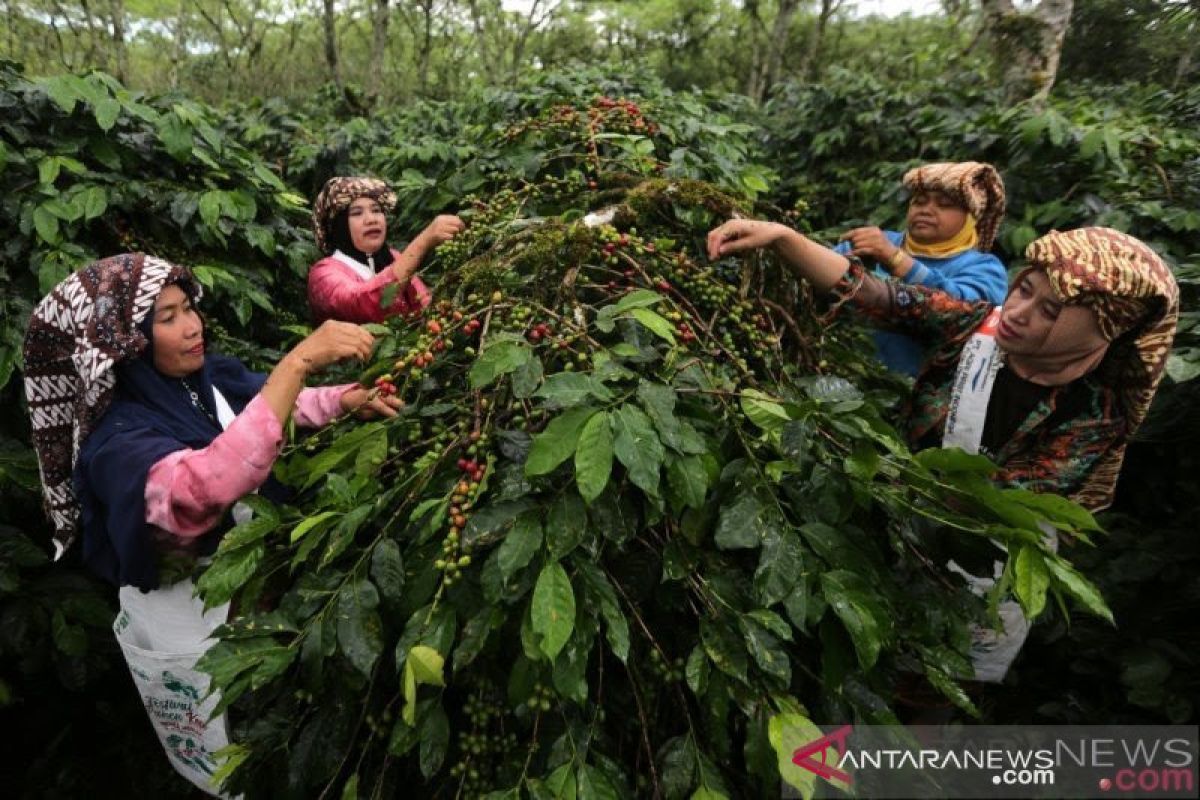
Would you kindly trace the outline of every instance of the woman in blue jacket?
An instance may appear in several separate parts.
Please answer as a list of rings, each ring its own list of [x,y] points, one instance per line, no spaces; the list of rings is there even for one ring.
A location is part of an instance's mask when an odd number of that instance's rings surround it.
[[[1005,193],[1000,175],[992,165],[978,162],[933,163],[907,171],[902,182],[911,194],[905,231],[884,231],[877,227],[858,227],[844,234],[835,251],[876,262],[876,274],[906,283],[927,286],[966,301],[986,300],[999,305],[1007,295],[1007,272],[1002,262],[990,252],[1005,210]],[[874,332],[878,356],[889,369],[915,377],[924,360],[922,348],[909,337],[886,331]]]

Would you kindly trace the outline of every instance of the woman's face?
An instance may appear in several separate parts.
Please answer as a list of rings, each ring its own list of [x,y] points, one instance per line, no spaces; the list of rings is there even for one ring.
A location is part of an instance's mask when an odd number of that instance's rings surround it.
[[[163,289],[156,300],[153,311],[153,366],[161,373],[170,377],[184,377],[200,369],[204,360],[203,326],[199,315],[185,292],[178,285],[169,285]]]
[[[1044,346],[1051,330],[1064,309],[1063,303],[1053,293],[1048,277],[1040,270],[1032,270],[1020,276],[1004,303],[997,332],[997,342],[1006,351],[1020,355],[1030,355],[1040,352]]]
[[[386,218],[380,204],[374,199],[364,197],[354,200],[348,210],[348,224],[351,241],[355,248],[363,253],[371,255],[378,251],[385,241],[387,229]]]
[[[931,244],[948,240],[960,232],[967,219],[968,211],[948,194],[937,190],[918,191],[910,200],[907,216],[908,233],[917,242],[923,244]]]

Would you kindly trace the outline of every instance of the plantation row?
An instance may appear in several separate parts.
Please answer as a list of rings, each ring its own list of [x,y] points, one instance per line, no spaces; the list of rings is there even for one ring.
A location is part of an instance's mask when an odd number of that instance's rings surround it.
[[[789,754],[825,721],[889,722],[917,673],[963,711],[985,720],[1194,719],[1194,650],[1160,641],[1184,606],[1138,609],[1126,600],[1149,583],[1195,592],[1194,555],[1172,533],[1195,523],[1196,485],[1158,466],[1124,480],[1108,538],[1086,511],[1051,496],[991,487],[987,460],[938,450],[912,454],[892,425],[906,387],[882,371],[855,328],[821,323],[822,307],[771,258],[707,260],[704,233],[732,215],[771,217],[830,239],[854,224],[897,221],[900,173],[913,163],[942,159],[987,159],[1002,168],[1011,202],[999,254],[1014,267],[1026,243],[1052,227],[1103,224],[1130,230],[1169,258],[1184,294],[1179,336],[1146,438],[1178,446],[1196,433],[1188,408],[1200,366],[1195,328],[1200,186],[1197,95],[1060,98],[1044,109],[1004,108],[984,90],[903,95],[848,74],[781,93],[761,110],[738,98],[674,93],[589,72],[557,76],[457,103],[421,104],[366,120],[261,105],[219,111],[179,97],[139,98],[103,74],[32,81],[7,64],[0,85],[4,239],[0,384],[7,413],[0,432],[0,492],[6,509],[0,642],[6,699],[29,717],[35,743],[74,718],[79,730],[36,750],[27,775],[69,793],[98,768],[86,760],[52,778],[40,771],[109,725],[139,737],[145,722],[111,641],[112,593],[68,565],[49,566],[16,361],[32,304],[69,271],[96,257],[137,248],[191,267],[206,290],[204,306],[218,348],[264,367],[308,330],[303,276],[317,255],[307,221],[310,200],[329,175],[372,174],[388,179],[400,195],[391,236],[416,232],[437,213],[458,213],[469,224],[421,273],[435,296],[424,316],[379,326],[374,362],[327,376],[390,386],[405,405],[394,421],[337,425],[291,442],[274,475],[296,491],[287,505],[254,500],[256,518],[229,531],[198,584],[207,602],[243,609],[204,660],[234,724],[227,788],[251,796],[389,796],[417,779],[438,795],[719,797],[776,791],[781,778],[811,787]],[[1050,617],[1005,689],[972,697],[963,689],[970,622],[983,620],[1006,591],[1032,616]],[[996,540],[1010,549],[1004,580],[986,603],[946,577],[937,564],[990,560]],[[1040,547],[1042,519],[1077,542],[1058,556]],[[1108,638],[1113,611],[1127,633],[1119,648]],[[116,742],[95,754],[96,764],[119,761]],[[1149,613],[1141,630],[1121,616]],[[1049,673],[1037,690],[1022,682]]]

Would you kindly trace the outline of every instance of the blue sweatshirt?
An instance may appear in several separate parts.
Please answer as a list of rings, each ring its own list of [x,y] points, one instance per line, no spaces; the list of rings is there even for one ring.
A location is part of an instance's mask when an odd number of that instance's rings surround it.
[[[986,300],[999,306],[1006,297],[1008,280],[1005,265],[994,255],[973,248],[948,258],[928,258],[915,259],[915,264],[901,282],[925,286],[942,291],[956,298],[969,301]],[[924,363],[925,353],[918,343],[905,335],[876,329],[873,334],[879,359],[892,371],[915,377]],[[885,235],[893,245],[901,246],[905,234],[895,231],[884,231]],[[852,249],[848,240],[837,244],[834,250],[844,256]],[[875,271],[881,278],[894,279],[883,266],[877,266]]]

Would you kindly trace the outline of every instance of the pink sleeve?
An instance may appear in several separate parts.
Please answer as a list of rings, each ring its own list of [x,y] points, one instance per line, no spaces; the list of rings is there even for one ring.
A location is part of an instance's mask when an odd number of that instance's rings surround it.
[[[341,405],[341,399],[344,394],[358,385],[351,383],[335,386],[303,389],[298,396],[293,413],[296,424],[302,427],[315,428],[322,427],[341,415],[344,411]]]
[[[149,471],[145,492],[146,522],[182,539],[195,538],[212,529],[231,505],[265,483],[282,445],[283,437],[282,424],[263,397],[257,395],[230,424],[227,429],[202,450],[186,449],[174,452],[155,463]]]
[[[308,297],[314,319],[319,322],[329,319],[358,323],[380,322],[390,316],[411,313],[427,306],[430,301],[429,291],[422,281],[414,276],[386,309],[380,306],[384,289],[396,281],[394,271],[390,268],[382,270],[369,280],[363,280],[345,265],[330,257],[321,260],[311,268],[308,278]]]

